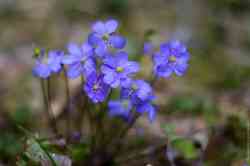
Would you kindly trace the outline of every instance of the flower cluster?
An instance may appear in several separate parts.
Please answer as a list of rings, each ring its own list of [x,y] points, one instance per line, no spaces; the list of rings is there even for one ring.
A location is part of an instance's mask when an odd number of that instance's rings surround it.
[[[64,67],[66,70],[66,74],[69,79],[74,79],[80,77],[84,80],[83,90],[93,103],[108,102],[109,114],[111,116],[117,116],[126,119],[130,119],[134,112],[141,114],[143,113],[147,113],[149,120],[152,121],[156,118],[156,110],[154,104],[155,96],[152,87],[148,82],[139,79],[135,79],[134,75],[140,70],[140,66],[137,62],[129,60],[128,53],[123,49],[126,45],[126,39],[117,32],[118,26],[118,22],[112,19],[104,22],[102,21],[98,21],[92,25],[92,29],[88,37],[87,41],[80,45],[76,43],[69,43],[65,52],[56,50],[47,52],[43,51],[40,51],[33,69],[34,75],[41,78],[46,79],[52,74],[60,72]],[[178,41],[164,42],[160,47],[160,51],[154,53],[152,43],[147,43],[144,48],[144,52],[152,54],[154,66],[154,72],[156,77],[169,77],[172,73],[176,73],[179,76],[183,75],[188,66],[189,54],[185,46]],[[107,96],[112,92],[111,89],[117,89],[120,93],[119,99],[115,100],[109,100]]]

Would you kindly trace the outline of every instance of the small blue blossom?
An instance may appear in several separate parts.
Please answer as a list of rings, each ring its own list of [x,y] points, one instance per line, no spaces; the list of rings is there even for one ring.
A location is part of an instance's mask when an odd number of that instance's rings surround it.
[[[134,80],[133,82],[132,80],[128,88],[122,88],[121,93],[121,97],[124,98],[131,98],[131,99],[133,103],[137,103],[139,99],[139,101],[144,101],[148,99],[148,98],[152,96],[152,89],[150,85],[146,82],[142,80]]]
[[[124,99],[122,100],[113,100],[109,101],[108,105],[109,109],[109,116],[114,117],[112,116],[117,116],[123,118],[127,120],[129,118],[130,112],[132,108],[132,102],[131,104],[130,100]]]
[[[89,98],[95,103],[102,102],[104,101],[108,94],[110,90],[110,88],[107,84],[103,82],[103,76],[101,75],[99,75],[94,72],[87,76],[86,82],[84,86],[84,90]]]
[[[188,67],[188,63],[190,55],[186,47],[181,42],[177,41],[172,41],[165,43],[161,44],[160,49],[160,51],[154,54],[154,71],[157,76],[166,78],[170,77],[172,73],[174,73],[178,76],[182,76],[186,71]]]
[[[131,100],[131,101],[137,112],[141,113],[141,114],[145,112],[148,114],[148,118],[151,123],[155,118],[156,116],[156,112],[155,108],[152,103],[153,102],[155,98],[151,87],[148,83],[142,80],[134,80],[136,81],[132,81],[129,87],[130,88],[122,88],[121,93],[121,98],[124,99],[124,98],[127,99]]]
[[[64,54],[62,51],[56,50],[52,50],[48,52],[48,55],[46,55],[46,53],[43,49],[38,56],[37,60],[36,58],[35,66],[33,67],[33,71],[32,71],[34,76],[42,78],[47,78],[53,73],[58,73],[61,71],[62,67],[61,63],[63,58]]]
[[[106,22],[100,21],[95,22],[92,27],[92,30],[93,32],[89,34],[88,38],[88,42],[94,47],[96,48],[95,51],[95,52],[98,56],[102,57],[108,52],[108,48],[109,46],[117,49],[121,49],[125,47],[126,43],[126,39],[123,37],[115,33],[116,30],[118,26],[118,22],[116,20],[110,19],[112,20],[107,20]]]
[[[118,52],[113,56],[109,56],[103,60],[103,64],[101,68],[101,70],[104,75],[104,82],[110,85],[111,87],[116,88],[121,85],[123,87],[127,87],[130,83],[131,80],[129,76],[139,71],[139,64],[133,61],[128,61],[128,56],[126,52]]]
[[[81,75],[87,76],[91,73],[95,71],[95,66],[96,68],[95,62],[93,56],[93,48],[87,43],[82,44],[82,45],[80,48],[78,45],[74,43],[70,43],[68,46],[68,50],[69,54],[64,57],[62,61],[64,65],[65,64],[68,65],[67,76],[72,79],[79,77]]]

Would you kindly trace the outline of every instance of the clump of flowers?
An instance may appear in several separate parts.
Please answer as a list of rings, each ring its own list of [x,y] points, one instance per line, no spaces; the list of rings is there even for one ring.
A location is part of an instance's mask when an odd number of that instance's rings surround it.
[[[140,71],[140,67],[139,62],[130,60],[125,48],[127,40],[118,33],[118,22],[112,19],[105,21],[97,21],[92,26],[92,30],[89,34],[87,39],[81,44],[74,43],[72,42],[68,44],[66,51],[54,50],[49,51],[41,50],[37,52],[36,61],[33,71],[34,76],[41,78],[42,82],[49,82],[51,75],[58,75],[63,71],[66,83],[66,88],[68,96],[67,100],[72,100],[69,92],[68,81],[74,79],[81,78],[81,82],[82,106],[81,110],[90,116],[90,125],[95,125],[97,132],[93,131],[91,139],[95,139],[96,143],[91,144],[94,153],[99,150],[98,146],[102,146],[102,142],[107,143],[112,143],[116,142],[115,136],[106,138],[110,131],[101,125],[104,119],[111,118],[119,118],[128,124],[123,131],[116,134],[116,137],[121,138],[125,136],[128,131],[140,116],[146,114],[151,123],[156,119],[157,111],[156,107],[154,103],[157,98],[153,90],[154,82],[161,77],[168,78],[175,73],[178,77],[184,75],[187,69],[190,55],[184,44],[177,40],[173,41],[167,41],[162,43],[158,51],[154,49],[152,43],[146,42],[143,49],[144,54],[150,54],[152,58],[153,68],[152,70],[154,81],[146,80],[142,78],[138,78],[136,74]],[[49,94],[49,90],[45,88],[44,93]],[[49,98],[45,94],[45,99],[51,102]],[[70,137],[66,133],[65,137]],[[96,120],[93,124],[93,119]],[[74,133],[69,132],[68,134]],[[97,136],[99,134],[102,136]]]

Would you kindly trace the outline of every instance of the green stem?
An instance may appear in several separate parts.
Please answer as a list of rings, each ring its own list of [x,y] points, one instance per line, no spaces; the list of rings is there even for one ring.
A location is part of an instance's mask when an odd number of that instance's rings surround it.
[[[47,83],[47,94],[48,98],[47,96],[48,107],[50,115],[51,126],[54,132],[58,137],[59,135],[59,133],[58,132],[56,119],[53,112],[52,106],[52,102],[51,89],[51,80],[52,79],[48,78]]]
[[[67,108],[66,113],[67,118],[66,127],[66,140],[68,140],[70,136],[71,124],[70,110],[71,106],[71,99],[70,94],[69,81],[67,77],[67,72],[65,66],[63,68],[64,80],[65,84],[66,98],[66,103],[67,107],[66,110]]]
[[[41,79],[40,81],[42,92],[44,104],[46,108],[45,107],[46,113],[46,115],[49,122],[49,125],[53,132],[57,131],[57,130],[54,125],[54,122],[53,122],[50,110],[50,105],[48,100],[47,87],[46,89],[47,80],[45,80]]]

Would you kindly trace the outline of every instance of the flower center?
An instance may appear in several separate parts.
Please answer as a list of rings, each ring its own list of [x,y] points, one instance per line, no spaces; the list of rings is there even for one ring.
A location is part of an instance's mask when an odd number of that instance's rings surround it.
[[[120,73],[124,71],[124,68],[120,67],[117,67],[116,70],[119,74]]]
[[[176,57],[173,55],[171,55],[168,59],[170,63],[172,63],[176,62]]]
[[[100,88],[98,84],[94,84],[93,88],[91,88],[95,91],[96,91]]]
[[[103,40],[108,41],[109,38],[109,34],[104,34],[102,37]]]
[[[133,90],[137,90],[138,88],[139,87],[135,84],[133,84],[132,87]]]

